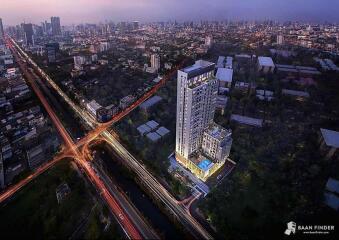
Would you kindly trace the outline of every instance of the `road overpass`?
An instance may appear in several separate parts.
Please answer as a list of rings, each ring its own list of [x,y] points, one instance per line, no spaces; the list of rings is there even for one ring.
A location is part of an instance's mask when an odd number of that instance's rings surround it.
[[[177,203],[176,199],[172,196],[142,164],[126,149],[122,145],[107,129],[113,124],[121,119],[136,108],[141,103],[154,94],[172,75],[166,76],[163,80],[153,87],[150,91],[146,93],[128,108],[114,116],[108,123],[102,124],[97,123],[95,119],[84,110],[77,106],[54,82],[13,40],[12,39],[12,42],[21,54],[25,57],[26,61],[34,67],[35,71],[49,83],[71,107],[77,115],[81,117],[86,124],[93,129],[87,136],[76,143],[76,147],[79,147],[95,139],[100,135],[101,135],[120,157],[125,160],[126,165],[132,169],[143,183],[153,195],[155,197],[164,204],[167,208],[186,229],[197,239],[212,239],[213,237],[186,211],[184,206]]]

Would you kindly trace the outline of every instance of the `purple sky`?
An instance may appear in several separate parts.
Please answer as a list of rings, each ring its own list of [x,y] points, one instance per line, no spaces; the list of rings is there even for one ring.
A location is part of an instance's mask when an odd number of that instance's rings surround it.
[[[149,21],[172,20],[198,20],[203,19],[212,20],[235,19],[270,19],[285,20],[320,21],[330,21],[339,22],[339,0],[124,0],[21,0],[0,0],[0,16],[3,20],[4,24],[17,24],[24,21],[28,22],[39,23],[43,20],[55,15],[61,17],[61,23],[65,25],[74,23],[89,22],[104,22],[105,20],[122,21],[130,20]]]

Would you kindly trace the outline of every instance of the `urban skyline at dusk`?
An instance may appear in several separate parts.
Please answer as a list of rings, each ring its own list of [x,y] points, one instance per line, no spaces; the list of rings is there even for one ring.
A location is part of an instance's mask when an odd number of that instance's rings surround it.
[[[159,1],[153,0],[131,0],[123,2],[114,0],[96,0],[98,1],[84,0],[71,1],[65,0],[52,1],[42,0],[2,0],[0,14],[6,20],[5,24],[11,25],[26,22],[38,23],[51,16],[56,15],[61,17],[64,25],[89,22],[120,21],[134,20],[145,22],[176,20],[180,21],[221,20],[266,20],[291,21],[322,22],[326,21],[333,22],[339,22],[339,16],[336,11],[339,7],[339,2],[335,0],[327,0],[323,1],[315,0],[300,0],[296,1],[290,0],[279,0],[275,1],[265,0],[240,1],[230,0],[213,0],[209,1],[197,0],[186,0],[182,1],[164,0]]]

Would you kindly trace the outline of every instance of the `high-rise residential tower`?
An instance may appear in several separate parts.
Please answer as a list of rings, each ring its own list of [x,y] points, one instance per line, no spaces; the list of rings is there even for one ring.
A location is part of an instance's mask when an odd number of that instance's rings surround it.
[[[139,28],[139,22],[137,21],[133,21],[132,26],[133,24],[133,30],[138,30]]]
[[[28,24],[24,23],[23,25],[22,23],[23,31],[24,31],[25,43],[28,46],[33,46],[34,44],[34,36],[33,27],[31,23]]]
[[[205,37],[205,45],[209,48],[212,46],[213,42],[213,37],[210,35],[209,35]]]
[[[191,66],[178,71],[177,80],[177,105],[176,128],[176,159],[203,180],[205,180],[219,168],[227,160],[232,142],[231,135],[231,131],[223,128],[214,123],[213,120],[215,111],[218,88],[218,81],[214,76],[215,64],[204,60],[198,60]]]
[[[157,70],[161,69],[160,68],[160,58],[158,54],[152,54],[151,57],[151,67]]]
[[[3,39],[4,37],[4,30],[2,20],[0,17],[0,39]]]
[[[52,35],[61,35],[61,31],[60,18],[58,17],[51,17],[51,21]]]
[[[277,44],[279,45],[283,45],[284,43],[284,39],[283,35],[277,35]]]

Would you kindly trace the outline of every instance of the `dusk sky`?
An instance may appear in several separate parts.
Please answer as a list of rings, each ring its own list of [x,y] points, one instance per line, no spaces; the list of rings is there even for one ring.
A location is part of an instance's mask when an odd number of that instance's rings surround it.
[[[317,22],[318,21],[326,21],[339,22],[339,0],[124,0],[20,0],[0,0],[0,16],[3,20],[4,24],[17,24],[25,21],[27,22],[38,23],[53,16],[60,16],[62,25],[85,22],[103,22],[106,20],[121,21],[136,20],[142,21],[185,20],[198,20],[251,19],[297,20]]]

